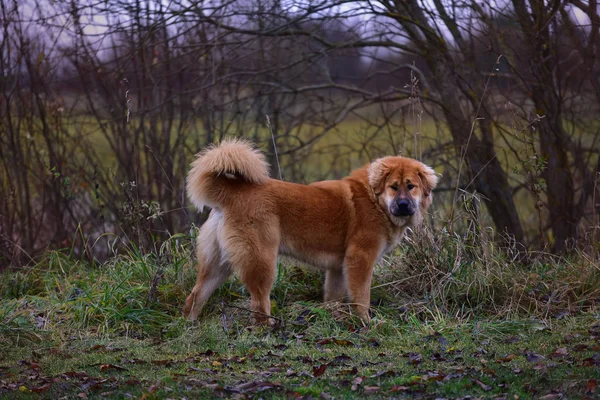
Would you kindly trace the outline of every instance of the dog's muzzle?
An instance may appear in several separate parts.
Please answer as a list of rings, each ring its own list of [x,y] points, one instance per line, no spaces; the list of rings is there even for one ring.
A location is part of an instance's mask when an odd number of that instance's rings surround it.
[[[391,204],[390,209],[391,214],[397,217],[402,217],[411,216],[415,214],[415,207],[413,203],[407,199],[397,199]]]

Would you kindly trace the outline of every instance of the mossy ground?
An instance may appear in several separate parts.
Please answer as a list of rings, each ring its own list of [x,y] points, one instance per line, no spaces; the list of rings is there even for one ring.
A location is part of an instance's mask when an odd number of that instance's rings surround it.
[[[454,315],[451,307],[441,307],[442,297],[415,296],[413,307],[406,307],[406,299],[397,299],[380,268],[377,273],[373,301],[373,319],[367,327],[352,316],[347,306],[336,307],[320,304],[322,278],[319,273],[301,268],[280,266],[278,280],[272,294],[274,314],[280,322],[273,328],[251,326],[247,295],[235,279],[216,292],[195,325],[184,320],[179,309],[195,277],[188,249],[175,246],[169,254],[143,256],[134,250],[98,266],[75,261],[73,255],[52,251],[35,267],[2,274],[0,309],[0,397],[7,398],[298,398],[463,398],[467,396],[487,398],[594,398],[600,374],[600,314],[589,291],[586,297],[587,306],[558,315],[552,311],[547,319],[521,313],[494,315],[485,309]],[[525,288],[523,296],[537,294]]]

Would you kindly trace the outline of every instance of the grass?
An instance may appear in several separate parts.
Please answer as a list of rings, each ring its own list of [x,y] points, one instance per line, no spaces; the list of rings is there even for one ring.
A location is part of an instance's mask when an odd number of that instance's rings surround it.
[[[375,399],[393,396],[456,397],[468,394],[473,396],[534,398],[551,394],[568,394],[570,398],[591,396],[591,388],[600,377],[597,336],[592,336],[585,328],[585,324],[594,322],[594,318],[569,319],[544,330],[536,330],[536,325],[527,323],[470,323],[447,327],[441,332],[419,324],[399,326],[388,321],[374,328],[349,331],[326,315],[301,311],[312,323],[286,330],[247,329],[234,323],[226,333],[221,326],[220,315],[207,317],[196,327],[188,327],[176,340],[84,337],[60,343],[39,343],[14,349],[2,363],[2,374],[13,377],[7,386],[14,389],[4,393],[19,398],[37,397],[41,391],[48,399],[62,396],[92,398],[110,397],[119,398],[183,398],[225,397],[298,398],[321,397],[351,398],[368,395]]]
[[[600,296],[599,267],[579,253],[566,258],[518,253],[499,246],[480,233],[474,238],[442,231],[433,235],[424,230],[412,234],[391,258],[386,258],[376,269],[373,293],[373,321],[366,327],[352,316],[348,307],[321,305],[322,275],[282,259],[272,296],[273,312],[280,322],[274,329],[250,326],[249,299],[237,279],[227,283],[214,294],[194,326],[181,317],[181,306],[195,279],[191,238],[178,235],[146,255],[133,248],[102,264],[90,265],[80,261],[68,251],[50,251],[37,265],[4,273],[0,282],[0,397],[15,398],[184,398],[216,397],[255,398],[308,398],[399,397],[452,398],[466,396],[525,398],[593,397],[600,374]]]

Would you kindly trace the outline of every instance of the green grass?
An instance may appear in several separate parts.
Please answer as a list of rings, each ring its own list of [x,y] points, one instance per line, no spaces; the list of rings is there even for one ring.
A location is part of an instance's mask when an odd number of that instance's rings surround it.
[[[187,327],[177,339],[151,339],[82,337],[62,342],[41,342],[12,349],[1,363],[3,379],[10,389],[3,394],[23,398],[37,397],[40,390],[48,399],[62,396],[77,397],[81,392],[90,398],[111,397],[192,398],[226,396],[277,398],[308,396],[318,397],[324,392],[337,398],[350,398],[370,394],[372,398],[420,395],[452,398],[468,394],[473,396],[534,398],[553,393],[569,394],[569,398],[584,397],[591,381],[600,379],[597,336],[592,336],[586,327],[599,322],[588,316],[564,321],[544,330],[537,330],[533,323],[468,323],[446,328],[443,332],[417,325],[382,322],[374,328],[349,331],[343,324],[327,316],[308,313],[310,324],[282,329],[248,329],[233,321],[225,332],[219,314],[205,318],[195,327]],[[333,332],[338,343],[327,344]]]
[[[452,398],[465,396],[534,398],[561,393],[573,398],[592,397],[600,372],[600,324],[598,267],[581,254],[564,260],[553,257],[508,258],[508,253],[481,237],[479,247],[469,247],[467,240],[443,234],[433,236],[424,231],[411,236],[394,255],[377,266],[373,288],[373,321],[366,327],[352,315],[348,306],[331,307],[321,304],[322,275],[282,259],[272,297],[273,313],[280,323],[274,329],[250,326],[249,299],[239,282],[233,278],[215,293],[194,326],[182,318],[181,306],[195,278],[190,238],[179,235],[145,256],[134,248],[102,264],[89,265],[76,259],[69,251],[51,251],[36,265],[2,274],[0,285],[0,397],[13,398],[107,398],[193,398],[225,396],[239,398],[310,398],[399,397]]]

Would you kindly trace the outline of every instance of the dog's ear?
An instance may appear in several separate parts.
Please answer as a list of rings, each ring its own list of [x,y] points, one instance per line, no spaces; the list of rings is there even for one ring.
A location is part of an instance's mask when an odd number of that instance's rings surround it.
[[[425,196],[428,197],[430,196],[432,191],[436,186],[438,182],[438,177],[433,169],[425,164],[421,164],[418,174],[423,184],[424,189],[423,191]]]
[[[376,160],[369,165],[367,169],[369,186],[370,184],[376,196],[379,196],[384,191],[385,187],[385,182],[390,172],[388,167],[385,163],[387,157],[383,157]]]

